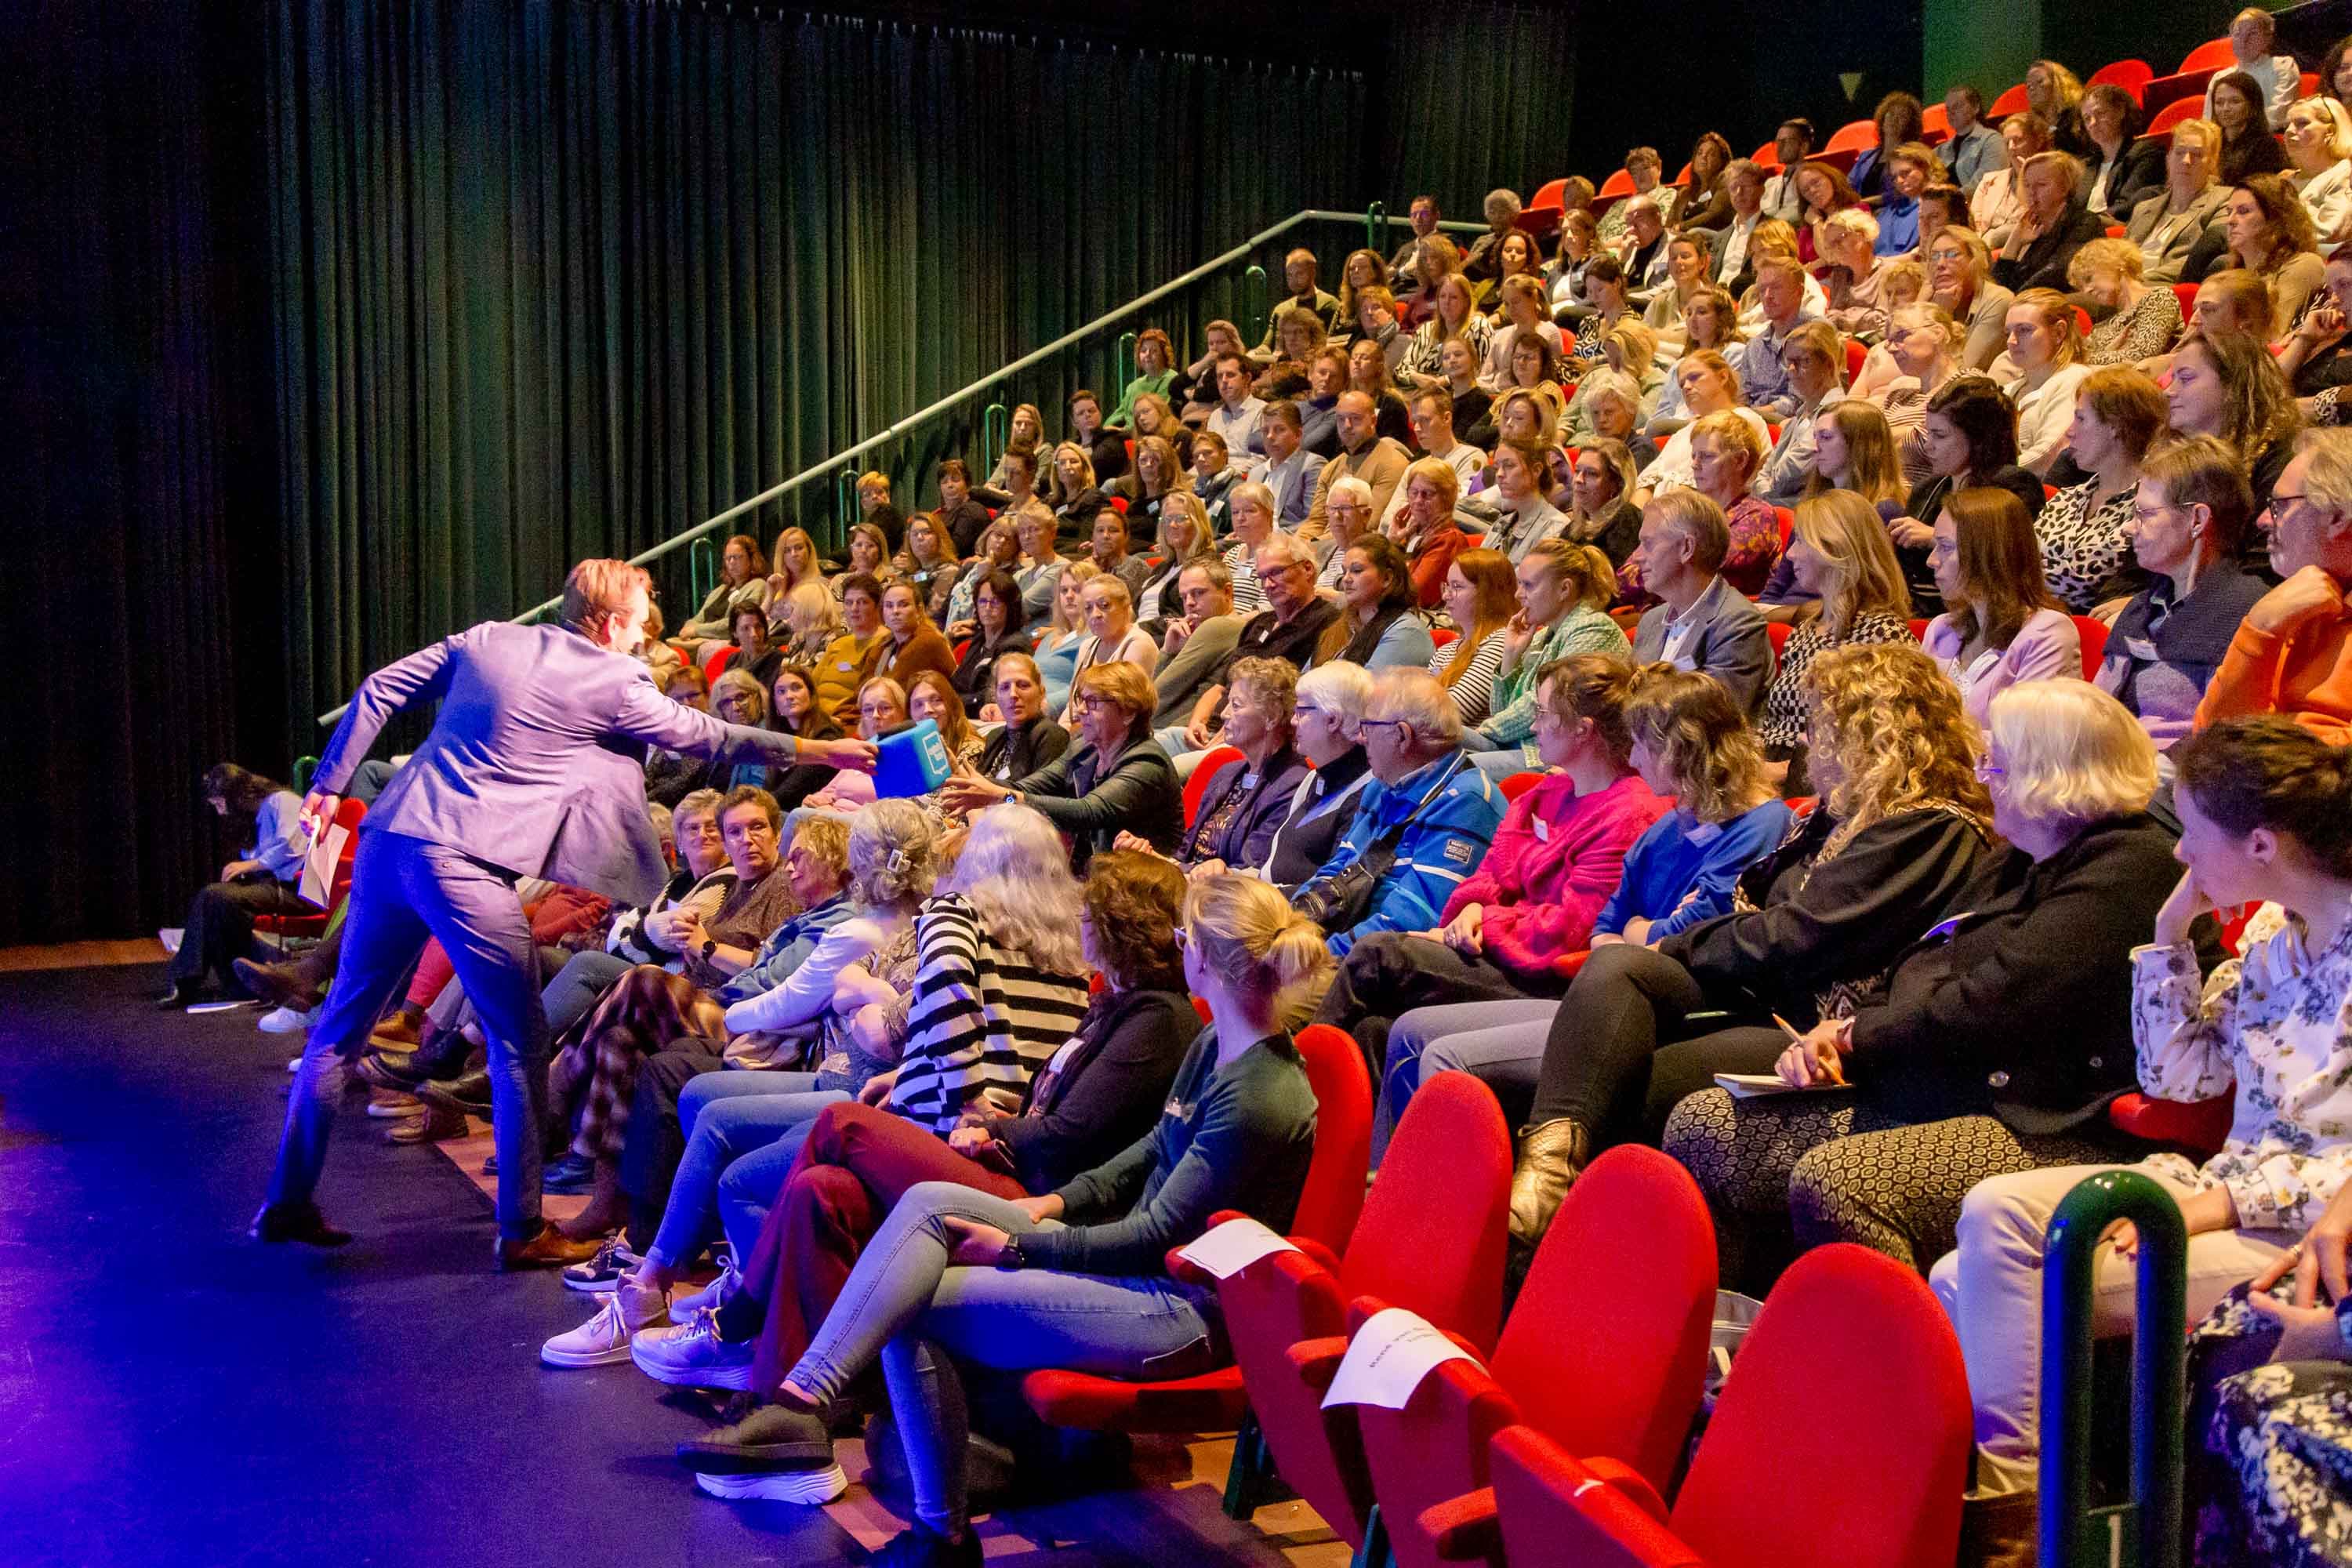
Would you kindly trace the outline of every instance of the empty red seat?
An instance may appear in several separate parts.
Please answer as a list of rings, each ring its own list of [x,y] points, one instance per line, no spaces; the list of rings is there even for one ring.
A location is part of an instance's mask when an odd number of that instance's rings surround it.
[[[1371,1128],[1371,1086],[1361,1051],[1350,1037],[1329,1025],[1309,1025],[1296,1036],[1303,1065],[1318,1101],[1316,1144],[1294,1221],[1292,1238],[1334,1260],[1345,1250],[1365,1201]],[[1058,1426],[1136,1432],[1232,1431],[1246,1413],[1246,1401],[1238,1367],[1225,1367],[1192,1377],[1156,1383],[1131,1383],[1063,1370],[1034,1371],[1022,1380],[1023,1398],[1040,1419]]]
[[[1656,1151],[1626,1144],[1603,1154],[1580,1177],[1545,1236],[1486,1368],[1458,1361],[1435,1368],[1401,1411],[1365,1405],[1357,1412],[1366,1458],[1398,1568],[1434,1568],[1448,1557],[1440,1533],[1423,1521],[1478,1508],[1493,1434],[1524,1420],[1586,1463],[1615,1475],[1630,1490],[1664,1496],[1678,1466],[1700,1395],[1717,1286],[1716,1242],[1705,1201],[1688,1173]]]
[[[1835,1562],[1842,1568],[1944,1568],[1955,1560],[1971,1433],[1969,1395],[1957,1340],[1940,1307],[1917,1274],[1861,1247],[1837,1243],[1806,1253],[1782,1277],[1745,1342],[1671,1511],[1662,1519],[1649,1500],[1529,1426],[1498,1432],[1489,1451],[1502,1552],[1513,1568],[1697,1565],[1728,1568]],[[1853,1462],[1806,1464],[1797,1458],[1818,1441]]]
[[[2133,58],[2112,62],[2093,74],[2088,79],[2088,85],[2112,84],[2121,87],[2137,100],[2140,99],[2145,86],[2156,74],[2146,61]]]
[[[1948,140],[1950,134],[1948,111],[1943,102],[1937,102],[1925,107],[1922,117],[1923,132],[1929,137],[1938,140]]]
[[[1766,629],[1777,666],[1783,657],[1785,646],[1793,629],[1790,623],[1780,621],[1767,621]]]
[[[2152,137],[2161,135],[2168,137],[2172,129],[2183,121],[2200,116],[2202,109],[2201,98],[2191,95],[2175,100],[2155,113],[2145,134]]]
[[[1634,194],[1634,188],[1629,173],[1622,168],[1608,176],[1596,194],[1598,203],[1606,204]]]
[[[1438,648],[1447,647],[1459,639],[1459,631],[1449,627],[1432,627],[1431,632],[1433,646]]]
[[[1510,774],[1500,781],[1499,787],[1507,801],[1515,802],[1538,785],[1547,774],[1540,771],[1528,771]]]
[[[1511,1137],[1491,1089],[1465,1072],[1434,1074],[1407,1106],[1337,1272],[1296,1251],[1274,1254],[1219,1283],[1220,1302],[1251,1405],[1281,1478],[1354,1546],[1363,1544],[1373,1497],[1354,1406],[1322,1407],[1322,1399],[1347,1346],[1350,1302],[1363,1296],[1409,1310],[1483,1350],[1493,1342],[1498,1318],[1512,1161]]]
[[[2183,73],[2208,68],[2225,70],[2234,66],[2236,58],[2230,39],[2226,36],[2200,45],[2185,56],[2178,70]]]
[[[2179,304],[2184,320],[2193,321],[2196,296],[2200,284],[2186,282],[2176,282],[2170,286]]]
[[[2005,90],[1996,98],[1988,112],[1988,119],[1997,121],[2011,114],[2024,111],[2031,107],[2028,90],[2024,83],[2019,83]]]
[[[1557,210],[1563,205],[1567,180],[1563,177],[1553,179],[1539,186],[1525,205],[1531,208],[1549,207]]]
[[[1825,152],[1841,152],[1851,151],[1858,153],[1876,146],[1878,142],[1878,128],[1872,120],[1860,120],[1840,126],[1822,149]]]

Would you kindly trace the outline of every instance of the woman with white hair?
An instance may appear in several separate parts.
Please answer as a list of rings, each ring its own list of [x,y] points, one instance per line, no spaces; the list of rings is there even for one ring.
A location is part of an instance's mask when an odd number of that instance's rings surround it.
[[[1523,205],[1517,194],[1507,188],[1496,188],[1487,193],[1483,204],[1483,213],[1489,232],[1478,237],[1463,261],[1462,272],[1473,284],[1491,281],[1502,276],[1501,244],[1513,232]]]
[[[1234,612],[1247,616],[1265,607],[1265,589],[1256,577],[1255,554],[1276,530],[1277,504],[1272,489],[1262,482],[1251,481],[1235,485],[1226,496],[1232,542],[1222,558],[1232,577]]]
[[[544,1344],[541,1360],[550,1366],[585,1367],[625,1361],[635,1332],[667,1321],[668,1293],[719,1227],[740,1258],[747,1254],[816,1113],[827,1104],[854,1098],[887,1061],[858,1050],[835,1006],[836,987],[853,965],[885,976],[911,959],[917,910],[929,895],[937,862],[933,828],[923,812],[909,801],[876,801],[858,813],[848,828],[849,916],[824,931],[807,956],[774,987],[726,1006],[721,1037],[799,1031],[815,1037],[814,1070],[707,1071],[688,1080],[678,1093],[678,1115],[685,1143],[656,1236],[637,1266],[617,1282],[614,1295],[587,1323]]]
[[[1264,865],[1231,868],[1207,861],[1193,868],[1195,876],[1227,868],[1256,875],[1286,889],[1304,884],[1328,858],[1353,815],[1370,774],[1360,740],[1360,725],[1373,689],[1370,674],[1359,665],[1338,660],[1318,666],[1297,678],[1291,712],[1292,738],[1297,750],[1311,764],[1275,833]]]
[[[1979,772],[1990,795],[1994,829],[2010,851],[1969,911],[1916,941],[1852,995],[1849,1011],[1826,1017],[1781,1052],[1776,1075],[1795,1089],[1850,1083],[1853,1093],[1738,1099],[1717,1088],[1685,1098],[1668,1119],[1664,1147],[1696,1174],[1715,1210],[1727,1259],[1745,1257],[1755,1268],[1725,1273],[1733,1289],[1751,1289],[1793,1228],[1797,1245],[1854,1241],[1920,1268],[1949,1249],[1969,1188],[1990,1175],[2095,1159],[2113,1147],[2105,1109],[2132,1079],[2131,956],[2179,879],[2172,837],[2145,811],[2158,784],[2154,747],[2137,722],[2110,696],[2078,679],[2013,686],[1994,701]]]
[[[1876,247],[1880,230],[1878,220],[1864,207],[1834,210],[1815,226],[1816,246],[1829,266],[1823,280],[1829,306],[1824,317],[1843,332],[1853,333],[1878,327],[1882,317],[1881,288],[1885,265],[1895,258],[1879,256]]]
[[[1317,587],[1339,593],[1343,584],[1349,550],[1357,541],[1376,531],[1372,490],[1367,481],[1356,475],[1342,475],[1329,488],[1325,503],[1326,537],[1311,548],[1328,551],[1318,574]]]

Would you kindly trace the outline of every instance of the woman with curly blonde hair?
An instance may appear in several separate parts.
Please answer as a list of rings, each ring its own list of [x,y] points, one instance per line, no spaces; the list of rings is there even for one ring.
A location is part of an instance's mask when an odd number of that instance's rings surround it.
[[[1789,1247],[1853,1241],[1922,1269],[1953,1247],[1963,1201],[1977,1182],[2033,1169],[2111,1160],[2117,1143],[2105,1130],[2105,1105],[2133,1080],[2132,961],[2179,878],[2169,835],[2145,812],[2158,783],[2154,745],[2120,702],[2079,680],[2014,686],[1995,701],[1983,773],[1990,781],[1994,829],[2011,847],[1996,885],[1984,889],[1949,940],[1914,942],[1866,993],[1780,1050],[1773,1072],[1792,1088],[1851,1083],[1853,1093],[1738,1100],[1721,1089],[1703,1089],[1683,1100],[1667,1121],[1664,1148],[1696,1175],[1714,1209],[1732,1288],[1755,1289]]]
[[[1648,944],[1624,943],[1594,949],[1553,1020],[1512,1186],[1512,1233],[1528,1243],[1538,1239],[1577,1174],[1602,1147],[1633,1138],[1655,1142],[1674,1106],[1723,1072],[1769,1073],[1788,1042],[1774,1016],[1804,1025],[1843,1015],[1876,994],[1882,974],[1926,930],[1974,906],[2004,850],[1991,836],[1990,804],[1975,771],[1975,732],[1951,684],[1916,646],[1834,647],[1813,660],[1805,734],[1822,804],[1739,879],[1735,911]],[[1718,1010],[1733,1016],[1735,1028],[1694,1024],[1692,1015]]]

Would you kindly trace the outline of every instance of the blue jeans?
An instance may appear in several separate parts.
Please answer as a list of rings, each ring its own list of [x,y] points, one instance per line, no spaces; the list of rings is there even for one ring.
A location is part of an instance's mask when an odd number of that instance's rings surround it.
[[[1494,1001],[1416,1008],[1396,1018],[1390,1031],[1381,1105],[1376,1110],[1373,1154],[1377,1163],[1412,1095],[1425,1078],[1444,1070],[1467,1070],[1495,1091],[1509,1124],[1516,1126],[1531,1104],[1551,1024],[1561,1005],[1557,1000],[1535,999],[1521,1001]]]
[[[1060,1227],[1057,1221],[1035,1222],[1015,1204],[952,1183],[923,1183],[908,1191],[865,1249],[835,1304],[790,1377],[798,1387],[829,1401],[877,1359],[883,1366],[920,1522],[946,1535],[961,1531],[968,1519],[965,1465],[969,1412],[952,1357],[1007,1372],[1058,1367],[1130,1381],[1193,1376],[1213,1365],[1217,1352],[1212,1326],[1190,1296],[1165,1279],[949,1266],[957,1237],[944,1216],[969,1218],[1021,1236]]]
[[[344,942],[335,977],[313,1023],[293,1088],[268,1201],[279,1206],[309,1203],[315,1193],[350,1058],[365,1046],[370,1030],[414,965],[428,937],[440,940],[484,1029],[499,1177],[496,1210],[500,1237],[526,1240],[541,1230],[541,1121],[551,1037],[538,982],[536,949],[511,879],[453,848],[388,831],[362,828],[346,908]]]
[[[839,1091],[815,1089],[816,1075],[806,1072],[727,1070],[698,1074],[679,1092],[678,1113],[686,1145],[648,1257],[657,1267],[673,1269],[698,1253],[707,1238],[714,1213],[740,1264],[746,1259],[816,1116],[825,1106],[850,1098]]]

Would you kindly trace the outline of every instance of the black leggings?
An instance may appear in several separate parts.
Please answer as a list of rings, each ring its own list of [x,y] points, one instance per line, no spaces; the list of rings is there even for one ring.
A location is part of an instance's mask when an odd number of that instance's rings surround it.
[[[1788,1041],[1775,1027],[1752,1026],[1750,1011],[1727,1017],[1708,1011],[1724,1005],[1707,995],[1685,965],[1653,950],[1627,943],[1598,947],[1570,986],[1549,1036],[1529,1125],[1568,1117],[1584,1125],[1598,1145],[1630,1141],[1657,1144],[1675,1105],[1686,1095],[1709,1087],[1716,1072],[1769,1072]]]
[[[1360,939],[1340,964],[1316,1017],[1350,1033],[1362,1049],[1375,1085],[1381,1083],[1388,1068],[1386,1040],[1393,1020],[1420,1006],[1485,1001],[1506,1001],[1561,995],[1565,984],[1549,975],[1526,976],[1506,969],[1484,955],[1465,957],[1444,943],[1420,936],[1384,932]]]

